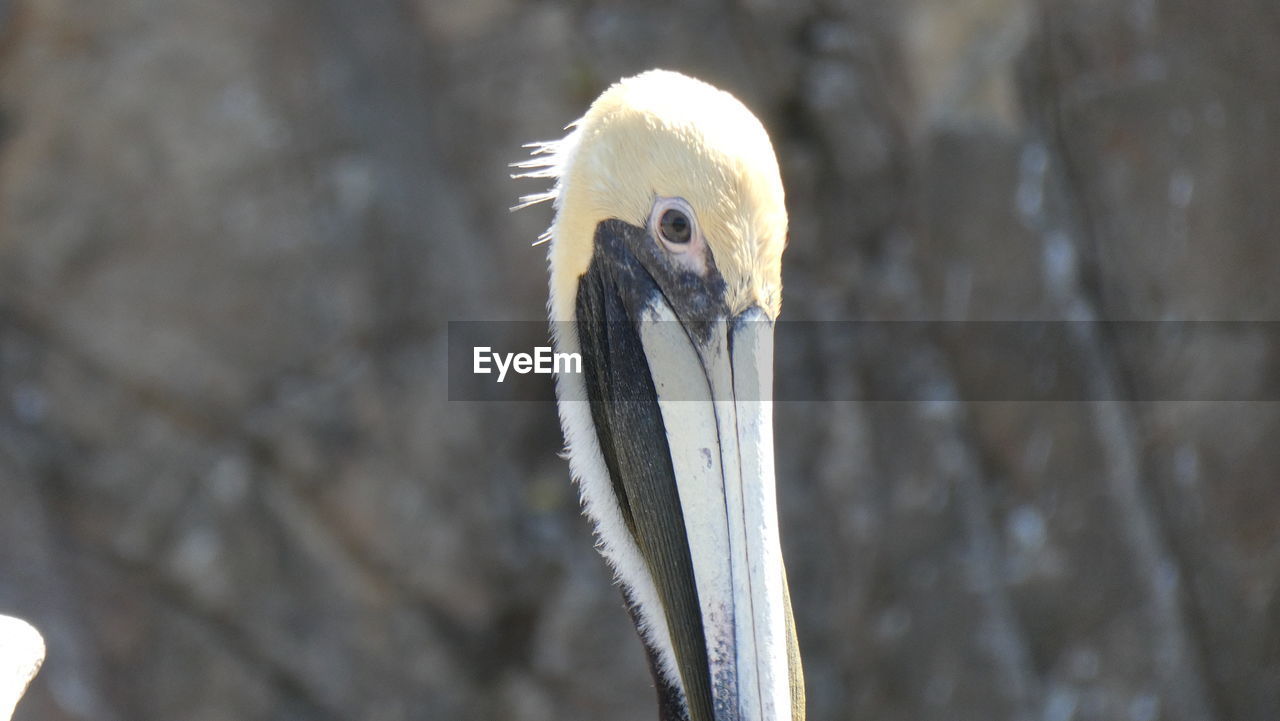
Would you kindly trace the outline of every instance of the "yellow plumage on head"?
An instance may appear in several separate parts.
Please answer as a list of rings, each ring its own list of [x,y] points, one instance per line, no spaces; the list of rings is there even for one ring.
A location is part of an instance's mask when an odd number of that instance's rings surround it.
[[[554,177],[557,185],[549,192],[525,197],[525,204],[553,199],[557,215],[549,232],[552,281],[551,311],[554,320],[572,320],[576,282],[589,266],[595,227],[601,220],[616,219],[643,227],[656,197],[683,197],[693,209],[720,272],[727,284],[727,306],[735,313],[756,303],[772,318],[779,313],[781,290],[781,257],[787,234],[787,217],[779,169],[769,137],[756,117],[736,98],[705,83],[672,71],[653,70],[615,83],[597,99],[564,140],[538,145],[533,159],[518,166],[528,170],[523,177]]]

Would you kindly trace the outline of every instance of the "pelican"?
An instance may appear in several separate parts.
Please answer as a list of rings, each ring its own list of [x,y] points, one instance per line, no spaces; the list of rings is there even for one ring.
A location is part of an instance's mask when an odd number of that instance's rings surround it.
[[[678,73],[656,70],[619,81],[602,93],[562,140],[536,144],[516,177],[553,178],[551,190],[522,197],[517,208],[551,200],[555,219],[539,242],[549,242],[549,313],[556,352],[580,354],[582,373],[557,373],[558,407],[570,468],[601,551],[613,570],[645,648],[658,693],[660,719],[672,721],[803,721],[803,679],[778,531],[772,429],[773,324],[780,310],[781,257],[788,229],[778,163],[763,125],[733,95]]]

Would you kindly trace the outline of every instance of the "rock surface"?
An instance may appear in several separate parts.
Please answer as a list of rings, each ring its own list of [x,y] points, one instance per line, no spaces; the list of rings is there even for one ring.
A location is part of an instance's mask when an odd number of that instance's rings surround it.
[[[782,162],[793,226],[785,268],[786,319],[942,320],[913,334],[803,332],[778,347],[777,372],[801,395],[844,402],[779,402],[776,409],[782,531],[806,665],[810,718],[1273,721],[1280,702],[1280,352],[1267,326],[1193,342],[1086,321],[1279,321],[1280,12],[1273,0],[1121,2],[1007,0],[685,3],[679,9],[636,3],[392,0],[28,0],[0,3],[0,609],[44,630],[50,658],[15,717],[33,719],[652,719],[657,712],[643,656],[569,485],[548,384],[529,402],[450,402],[446,371],[448,320],[538,320],[545,301],[544,250],[528,247],[550,219],[548,209],[506,213],[517,195],[540,189],[506,179],[523,142],[553,138],[613,79],[659,65],[684,71],[736,92],[767,124]],[[968,342],[961,320],[1078,320],[1052,363],[1018,364],[1036,337],[993,348]],[[1073,388],[1095,402],[989,401],[1021,382]],[[934,402],[873,402],[894,385],[925,389]],[[530,346],[544,340],[535,324],[514,339]]]

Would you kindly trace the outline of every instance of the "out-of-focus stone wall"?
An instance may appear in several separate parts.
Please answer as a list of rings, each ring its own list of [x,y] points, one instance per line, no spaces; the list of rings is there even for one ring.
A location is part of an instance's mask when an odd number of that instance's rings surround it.
[[[17,719],[654,719],[657,711],[642,652],[570,487],[550,402],[450,403],[445,373],[447,320],[540,318],[545,300],[544,249],[528,245],[549,222],[548,208],[507,213],[516,196],[540,188],[506,178],[523,142],[555,138],[610,81],[657,65],[684,71],[734,91],[769,127],[783,167],[792,221],[783,316],[794,320],[1280,320],[1280,10],[1273,0],[709,2],[671,4],[493,0],[13,0],[0,5],[0,611],[26,617],[45,633],[49,656]],[[894,383],[934,389],[934,398],[986,398],[1024,372],[1122,402],[780,402],[776,409],[782,531],[814,719],[944,719],[1274,721],[1280,695],[1280,403],[1159,401],[1239,389],[1276,399],[1280,376],[1275,334],[1228,334],[1197,344],[1082,322],[1057,365],[1024,369],[1017,348],[978,348],[940,326],[911,338],[813,333],[778,347],[777,371],[817,397],[861,398]]]

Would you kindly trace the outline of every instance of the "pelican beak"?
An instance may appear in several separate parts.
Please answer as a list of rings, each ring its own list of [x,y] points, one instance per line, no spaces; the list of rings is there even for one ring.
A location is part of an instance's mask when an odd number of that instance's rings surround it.
[[[599,226],[593,263],[580,282],[577,301],[578,334],[587,393],[602,452],[626,524],[655,582],[664,615],[690,721],[798,721],[803,718],[803,686],[779,537],[775,489],[772,417],[773,321],[757,307],[730,315],[723,302],[723,291],[678,274],[671,275],[653,258],[644,230],[611,220]]]

